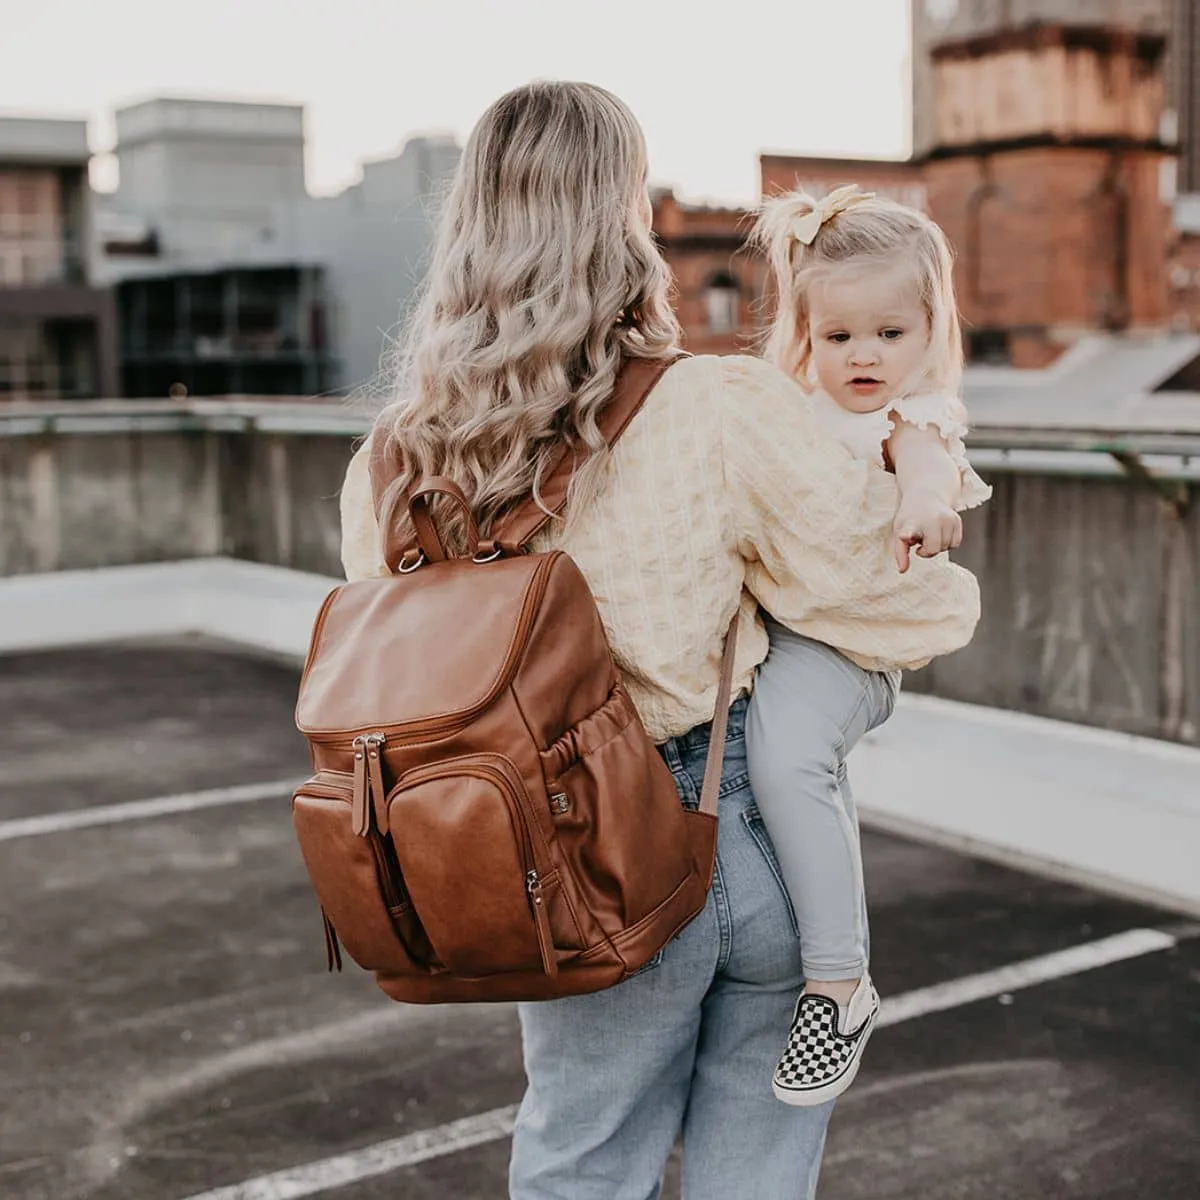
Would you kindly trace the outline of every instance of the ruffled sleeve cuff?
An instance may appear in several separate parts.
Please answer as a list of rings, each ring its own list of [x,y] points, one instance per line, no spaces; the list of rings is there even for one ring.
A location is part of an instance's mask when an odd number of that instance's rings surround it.
[[[977,507],[992,497],[992,490],[975,471],[967,457],[964,440],[968,432],[966,409],[962,402],[953,394],[932,392],[911,395],[895,402],[889,411],[892,416],[920,429],[934,427],[939,431],[953,460],[960,469],[961,491],[956,507],[960,511]]]

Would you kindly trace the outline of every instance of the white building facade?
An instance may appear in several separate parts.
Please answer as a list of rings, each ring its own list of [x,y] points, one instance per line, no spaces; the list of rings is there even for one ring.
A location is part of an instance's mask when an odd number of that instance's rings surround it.
[[[119,189],[102,203],[96,274],[118,285],[121,308],[123,380],[130,395],[156,395],[176,387],[194,393],[352,392],[377,385],[381,359],[419,281],[430,242],[436,199],[458,161],[459,147],[448,137],[414,137],[393,157],[365,163],[362,180],[332,198],[311,197],[304,184],[305,127],[303,106],[159,98],[117,112]]]

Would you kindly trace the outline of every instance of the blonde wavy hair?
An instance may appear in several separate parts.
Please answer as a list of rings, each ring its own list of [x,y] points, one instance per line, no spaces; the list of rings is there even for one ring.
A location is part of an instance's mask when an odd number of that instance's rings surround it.
[[[881,197],[858,193],[848,205],[821,223],[810,245],[798,239],[797,229],[822,203],[801,191],[773,198],[762,205],[752,237],[768,259],[770,286],[775,298],[773,318],[763,334],[761,354],[811,391],[810,365],[812,358],[809,293],[813,285],[830,272],[849,265],[902,263],[912,268],[914,282],[929,323],[929,349],[918,386],[957,393],[961,385],[963,365],[962,334],[953,283],[953,253],[942,229],[921,211]]]
[[[657,359],[671,354],[681,337],[669,300],[670,276],[645,220],[648,163],[642,130],[628,108],[605,89],[582,83],[547,81],[516,88],[490,105],[468,139],[441,215],[426,280],[395,360],[394,400],[378,415],[371,435],[381,443],[392,475],[380,505],[382,528],[411,525],[403,499],[422,475],[447,475],[463,488],[484,537],[498,517],[532,492],[538,498],[549,467],[564,446],[603,450],[596,417],[608,399],[623,356]],[[584,508],[601,487],[608,455],[596,452],[575,474],[569,494],[569,512]],[[435,502],[434,510],[449,550],[465,551],[465,524],[455,508]]]

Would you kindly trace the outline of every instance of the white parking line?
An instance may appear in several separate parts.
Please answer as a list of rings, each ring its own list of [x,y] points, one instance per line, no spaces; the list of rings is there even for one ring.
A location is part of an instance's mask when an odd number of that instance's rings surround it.
[[[1033,986],[1040,983],[1077,974],[1117,962],[1174,947],[1179,939],[1174,934],[1151,928],[1134,929],[1099,940],[974,975],[902,994],[884,1001],[877,1024],[882,1027]]]
[[[290,796],[302,780],[284,779],[160,797],[111,805],[45,814],[32,817],[0,821],[0,842],[138,820],[226,805]]]
[[[296,1167],[188,1197],[187,1200],[298,1200],[511,1136],[517,1106],[505,1106],[474,1116]],[[897,996],[885,1002],[878,1024],[890,1025],[1169,948],[1184,938],[1200,935],[1199,926],[1178,934],[1150,928],[1134,929],[1065,950]]]

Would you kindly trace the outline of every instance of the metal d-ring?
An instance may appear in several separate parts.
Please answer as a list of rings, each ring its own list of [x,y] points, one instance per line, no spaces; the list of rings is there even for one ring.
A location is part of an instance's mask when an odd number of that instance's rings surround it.
[[[494,561],[500,557],[503,553],[502,549],[498,548],[488,555],[482,557],[477,553],[472,557],[472,561],[477,564],[482,564]]]
[[[423,551],[419,551],[415,560],[410,564],[406,564],[402,559],[397,568],[397,573],[404,575],[414,572],[427,561]]]

